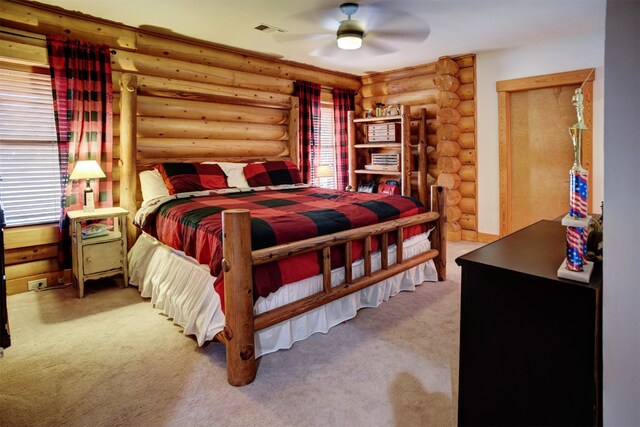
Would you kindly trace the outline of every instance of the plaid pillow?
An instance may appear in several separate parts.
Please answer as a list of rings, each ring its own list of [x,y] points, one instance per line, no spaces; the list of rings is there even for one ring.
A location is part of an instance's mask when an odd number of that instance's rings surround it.
[[[287,184],[296,184],[302,182],[298,168],[293,162],[287,160],[283,161],[273,161],[262,163],[248,163],[243,169],[244,174],[248,182],[251,187],[265,186]]]
[[[164,163],[155,166],[162,176],[165,184],[170,194],[185,192],[227,188],[226,176],[218,164],[182,163]]]

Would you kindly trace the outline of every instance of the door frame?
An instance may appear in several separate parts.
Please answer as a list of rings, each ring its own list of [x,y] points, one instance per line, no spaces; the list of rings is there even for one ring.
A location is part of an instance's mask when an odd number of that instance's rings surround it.
[[[571,71],[500,81],[496,82],[496,89],[498,93],[499,177],[500,199],[500,236],[502,237],[510,233],[512,229],[511,218],[511,198],[512,192],[511,173],[511,119],[510,98],[511,92],[570,85],[582,84],[582,89],[584,109],[583,113],[584,121],[587,127],[582,133],[582,166],[589,171],[588,184],[588,211],[592,212],[592,167],[593,103],[593,82],[595,78],[595,68]],[[569,135],[567,130],[567,143],[570,143]]]

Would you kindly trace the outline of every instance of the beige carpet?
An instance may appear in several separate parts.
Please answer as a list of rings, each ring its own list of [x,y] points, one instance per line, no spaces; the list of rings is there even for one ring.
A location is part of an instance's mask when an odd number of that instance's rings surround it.
[[[479,244],[460,242],[449,245],[448,282],[425,283],[414,292],[403,292],[377,308],[361,310],[356,318],[335,327],[327,334],[317,334],[291,348],[261,357],[256,381],[249,386],[237,388],[227,385],[224,345],[211,343],[202,348],[139,296],[136,288],[121,289],[112,282],[89,282],[84,300],[76,299],[73,288],[15,295],[8,298],[12,344],[0,361],[0,426],[42,425],[99,426],[176,426],[199,425],[241,426],[456,426],[459,324],[460,270],[454,261],[455,257],[477,248]]]

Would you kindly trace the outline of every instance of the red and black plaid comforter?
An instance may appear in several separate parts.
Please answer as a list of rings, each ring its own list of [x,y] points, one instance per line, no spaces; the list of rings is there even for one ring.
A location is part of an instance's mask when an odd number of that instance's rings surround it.
[[[372,224],[392,219],[414,215],[426,211],[420,201],[409,197],[374,194],[341,192],[312,187],[283,190],[271,190],[225,194],[171,200],[163,204],[147,219],[144,230],[175,249],[181,250],[201,263],[209,265],[212,275],[217,277],[215,287],[223,300],[223,291],[221,265],[222,255],[222,211],[228,209],[247,209],[251,210],[252,249],[255,250]],[[320,254],[312,252],[256,267],[254,271],[254,296],[265,296],[282,286],[321,273]],[[332,269],[344,264],[344,249],[336,247],[332,254]],[[419,226],[405,228],[405,237],[417,234],[425,228]],[[362,257],[362,246],[353,244],[353,260]],[[372,251],[376,250],[377,242],[372,239]]]

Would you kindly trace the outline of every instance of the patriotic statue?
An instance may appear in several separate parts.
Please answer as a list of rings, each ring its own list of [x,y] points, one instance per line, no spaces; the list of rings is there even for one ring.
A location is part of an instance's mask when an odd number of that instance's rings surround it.
[[[574,153],[574,162],[570,172],[569,216],[574,219],[587,219],[588,175],[588,171],[581,166],[581,142],[582,130],[587,129],[583,117],[583,101],[582,88],[577,88],[572,100],[576,110],[578,122],[572,126],[569,130],[573,145]],[[587,226],[583,227],[567,227],[567,269],[574,271],[582,271],[584,261],[586,261]]]

